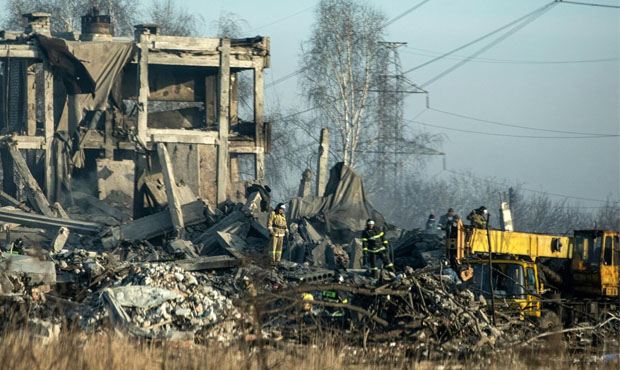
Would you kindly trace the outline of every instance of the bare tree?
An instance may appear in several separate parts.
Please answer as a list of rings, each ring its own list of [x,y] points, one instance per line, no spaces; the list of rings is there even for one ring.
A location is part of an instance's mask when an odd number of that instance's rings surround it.
[[[201,16],[194,13],[190,13],[182,7],[177,5],[174,0],[152,0],[149,12],[150,22],[154,23],[160,26],[160,32],[165,35],[186,36],[190,36],[199,34],[204,24],[204,20]]]
[[[52,30],[60,32],[80,32],[81,16],[89,13],[92,8],[96,7],[111,16],[114,35],[131,35],[133,30],[133,26],[135,22],[138,3],[132,0],[8,0],[6,14],[3,20],[3,26],[8,29],[22,29],[24,26],[22,14],[38,11],[47,12],[51,14]]]
[[[235,13],[229,12],[225,12],[220,15],[214,22],[211,22],[211,32],[215,33],[218,37],[239,38],[244,37],[249,29],[249,23],[244,19]]]
[[[304,94],[312,105],[317,108],[324,126],[330,127],[335,134],[338,152],[343,162],[354,168],[357,164],[357,152],[363,137],[370,129],[371,125],[367,116],[373,74],[378,57],[379,42],[383,40],[383,26],[386,17],[379,11],[356,0],[322,0],[317,7],[315,14],[316,21],[310,38],[302,49],[301,69],[303,73],[302,86]]]
[[[599,209],[595,216],[595,226],[598,228],[603,229],[620,230],[620,202],[616,201],[615,202],[610,199],[608,199],[604,206]]]
[[[271,123],[271,151],[266,157],[267,180],[274,192],[274,199],[289,199],[297,195],[297,189],[302,172],[307,168],[315,170],[318,143],[305,131],[308,125],[303,119],[293,113],[293,110],[282,112],[279,106],[271,107],[266,119]]]
[[[595,226],[593,215],[596,216],[598,227],[614,228],[613,223],[618,221],[618,204],[610,201],[607,207],[602,208],[596,215],[565,199],[555,200],[545,193],[525,193],[520,184],[510,184],[509,181],[491,177],[487,178],[480,178],[472,174],[455,174],[446,178],[436,179],[413,178],[404,188],[400,205],[393,205],[394,210],[384,210],[388,220],[403,228],[423,227],[429,214],[433,213],[438,216],[446,212],[448,208],[454,208],[462,219],[474,208],[485,205],[491,214],[491,225],[499,228],[499,211],[500,197],[508,188],[512,187],[511,207],[515,229],[519,231],[561,234],[569,234],[574,230],[591,228]],[[378,207],[381,212],[384,207]]]

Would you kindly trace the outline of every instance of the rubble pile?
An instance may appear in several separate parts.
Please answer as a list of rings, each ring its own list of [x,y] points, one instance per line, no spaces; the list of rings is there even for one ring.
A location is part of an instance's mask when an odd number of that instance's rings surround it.
[[[241,315],[236,309],[231,299],[222,294],[220,290],[212,285],[213,281],[208,275],[186,271],[181,268],[168,264],[156,264],[148,263],[132,267],[128,275],[123,279],[115,283],[109,288],[103,290],[104,300],[115,309],[122,312],[113,312],[124,320],[123,325],[132,325],[145,331],[149,337],[168,337],[174,332],[190,332],[192,336],[198,329],[228,321],[234,322],[240,319]],[[231,341],[235,324],[228,326],[229,333],[219,332],[218,341]]]
[[[349,191],[360,182],[351,174],[341,169],[340,178],[349,180],[326,187],[342,189],[312,202],[299,198],[288,216],[290,233],[285,243],[283,262],[273,265],[267,250],[269,234],[265,224],[269,209],[265,206],[263,186],[253,185],[245,203],[228,202],[218,210],[190,197],[180,208],[185,218],[184,228],[176,229],[168,210],[154,210],[149,216],[108,225],[68,218],[35,216],[28,212],[12,210],[6,217],[24,223],[1,258],[0,293],[2,312],[13,312],[37,329],[38,336],[55,336],[74,327],[89,332],[98,332],[112,328],[121,335],[158,340],[176,340],[197,343],[247,341],[251,343],[275,342],[310,343],[331,334],[351,347],[386,346],[409,357],[432,360],[471,357],[545,339],[547,335],[532,321],[498,312],[493,321],[486,298],[469,290],[441,262],[445,255],[443,233],[400,230],[387,225],[386,232],[397,266],[397,274],[381,270],[379,278],[371,277],[361,265],[361,242],[345,205],[372,215],[373,209]],[[619,334],[618,318],[568,332],[571,337],[585,348],[597,341]],[[40,235],[44,247],[21,238],[24,231],[38,226],[46,229]],[[116,212],[92,199],[90,203],[111,216]],[[71,234],[59,244],[55,242],[62,227]]]
[[[443,233],[430,233],[417,230],[412,230],[405,233],[393,243],[394,254],[395,258],[395,265],[402,267],[409,266],[415,268],[420,268],[429,265],[434,267],[438,266],[441,260],[445,258],[445,252],[444,237]]]
[[[485,298],[475,296],[471,291],[457,287],[447,276],[438,276],[427,269],[415,271],[408,268],[391,282],[379,285],[372,279],[349,276],[344,282],[300,285],[277,293],[267,305],[269,311],[277,311],[277,318],[267,314],[268,330],[277,333],[283,333],[294,340],[304,335],[309,342],[317,332],[313,328],[325,331],[336,328],[338,337],[353,345],[360,345],[365,341],[369,343],[393,342],[407,349],[413,356],[433,359],[468,356],[492,349],[506,348],[513,343],[512,333],[519,333],[523,338],[534,329],[519,320],[506,322],[501,329],[493,325],[490,316],[485,313],[487,306]],[[286,305],[283,301],[299,303],[285,311],[274,309]],[[312,294],[313,300],[300,299],[300,292]],[[290,329],[300,327],[300,323],[306,324],[305,333]],[[329,297],[338,297],[326,300],[324,292],[335,292]],[[297,318],[297,325],[291,325],[292,318]]]

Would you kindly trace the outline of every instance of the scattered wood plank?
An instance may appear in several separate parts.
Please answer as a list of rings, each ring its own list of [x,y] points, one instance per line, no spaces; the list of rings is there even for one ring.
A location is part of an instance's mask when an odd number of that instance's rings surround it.
[[[37,211],[48,217],[55,217],[55,214],[51,208],[47,198],[39,186],[39,185],[31,173],[24,158],[16,146],[9,144],[7,146],[17,172],[26,185],[28,192],[28,198]]]
[[[179,195],[175,179],[172,162],[171,161],[166,146],[162,143],[157,143],[157,149],[158,155],[162,169],[162,172],[168,200],[168,208],[173,227],[177,235],[182,234],[185,226],[183,214],[181,208],[180,196]]]
[[[65,227],[75,232],[82,234],[95,234],[101,232],[104,226],[98,223],[59,218],[54,216],[49,217],[47,216],[17,211],[0,210],[0,221],[8,222],[31,227],[56,230],[60,227]]]
[[[32,210],[31,208],[24,204],[5,192],[1,190],[0,191],[0,202],[4,203],[7,205],[13,206],[17,208],[21,209],[26,212],[31,212]]]
[[[167,210],[144,217],[135,220],[129,223],[121,225],[116,231],[117,235],[113,235],[113,239],[109,239],[106,243],[114,243],[121,240],[133,241],[138,240],[138,241],[150,239],[154,237],[160,236],[173,231],[173,225],[170,214]],[[202,201],[195,201],[181,207],[183,214],[185,225],[189,226],[200,223],[205,221],[204,213],[205,205]]]

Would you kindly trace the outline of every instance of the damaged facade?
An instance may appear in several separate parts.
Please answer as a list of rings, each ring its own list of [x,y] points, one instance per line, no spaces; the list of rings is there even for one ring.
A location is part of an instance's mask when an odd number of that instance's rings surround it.
[[[215,207],[229,199],[237,200],[244,195],[244,180],[263,180],[265,155],[269,147],[269,125],[264,120],[264,69],[269,67],[269,39],[261,36],[244,39],[180,37],[159,35],[157,25],[136,25],[133,39],[111,36],[111,18],[94,11],[82,18],[82,33],[51,33],[49,13],[33,13],[25,15],[29,25],[22,32],[2,31],[0,43],[1,80],[0,99],[1,128],[4,135],[1,153],[4,193],[20,201],[28,197],[36,208],[46,208],[45,203],[66,203],[77,183],[89,185],[79,189],[102,200],[114,193],[121,194],[129,204],[133,198],[133,217],[143,216],[145,207],[164,206],[167,200],[157,196],[157,184],[162,187],[161,162],[155,147],[159,143],[165,143],[178,184],[186,184],[194,195]],[[252,117],[244,120],[239,115],[239,78],[244,71],[253,76],[250,109]]]

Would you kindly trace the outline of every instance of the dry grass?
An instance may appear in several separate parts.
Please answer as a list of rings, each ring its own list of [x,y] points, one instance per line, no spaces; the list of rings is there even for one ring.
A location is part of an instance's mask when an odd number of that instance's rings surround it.
[[[511,353],[491,356],[485,360],[462,363],[456,360],[441,363],[431,362],[418,362],[404,359],[400,356],[391,356],[382,351],[365,352],[342,348],[337,341],[329,340],[321,345],[287,346],[277,349],[271,347],[262,349],[245,345],[235,345],[228,347],[214,345],[206,347],[179,343],[148,343],[131,340],[109,334],[87,336],[82,334],[63,334],[60,339],[45,343],[21,331],[14,331],[0,338],[0,369],[22,370],[47,369],[91,369],[96,370],[131,369],[170,369],[356,369],[396,368],[401,369],[447,369],[476,368],[493,369],[584,368],[575,365],[562,353],[555,351],[543,351],[533,347],[519,353]],[[610,364],[609,369],[617,369],[617,364]],[[598,363],[596,368],[606,368]]]
[[[23,333],[15,332],[3,337],[0,346],[0,368],[16,370],[49,369],[91,369],[96,370],[131,369],[171,369],[258,369],[267,367],[278,369],[340,369],[347,368],[343,362],[344,358],[335,349],[310,347],[303,351],[263,349],[264,356],[260,356],[259,349],[246,346],[238,346],[224,347],[217,345],[207,347],[192,345],[185,343],[143,343],[107,334],[93,336],[77,335],[63,335],[59,339],[46,344]],[[355,368],[366,369],[372,366],[361,366]]]

